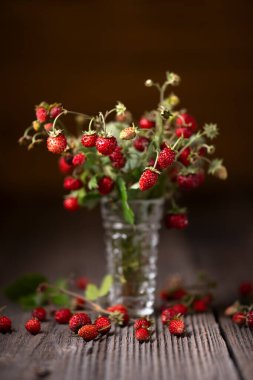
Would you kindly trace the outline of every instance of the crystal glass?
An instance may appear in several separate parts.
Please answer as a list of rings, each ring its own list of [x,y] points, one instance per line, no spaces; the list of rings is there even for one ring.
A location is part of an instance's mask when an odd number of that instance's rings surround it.
[[[129,310],[130,316],[141,316],[153,314],[154,308],[157,270],[157,253],[159,238],[159,231],[163,210],[164,199],[138,200],[134,200],[129,202],[135,214],[135,222],[133,226],[124,221],[121,203],[108,198],[104,198],[101,204],[102,216],[105,233],[105,239],[108,269],[108,273],[112,275],[114,280],[109,296],[109,300],[110,304],[123,303]]]

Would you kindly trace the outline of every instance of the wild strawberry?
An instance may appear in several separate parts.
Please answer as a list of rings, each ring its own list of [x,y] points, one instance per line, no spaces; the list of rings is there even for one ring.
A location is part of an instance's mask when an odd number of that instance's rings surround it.
[[[76,279],[75,284],[77,288],[81,290],[85,290],[89,282],[87,278],[85,277],[80,277]]]
[[[72,162],[74,166],[84,165],[83,164],[85,163],[86,159],[86,155],[83,153],[81,152],[77,154],[73,157],[73,161]]]
[[[127,308],[123,305],[121,304],[117,304],[112,306],[111,306],[107,308],[107,311],[114,314],[119,314],[119,319],[117,315],[116,321],[122,326],[126,326],[127,325],[129,321],[129,317]],[[113,318],[113,315],[112,316]]]
[[[206,303],[208,305],[210,305],[213,299],[213,295],[209,293],[210,294],[206,294],[206,295],[202,297],[202,301]]]
[[[81,141],[82,145],[86,147],[94,147],[96,144],[97,136],[96,132],[92,131],[93,132],[87,132],[83,134]]]
[[[253,284],[250,282],[242,282],[239,287],[239,294],[242,296],[248,296],[252,294],[253,292]]]
[[[134,148],[138,151],[141,152],[145,151],[148,146],[150,142],[150,140],[148,138],[144,137],[138,137],[134,140],[133,144]]]
[[[73,166],[68,164],[65,159],[65,157],[60,157],[59,161],[58,162],[58,166],[61,173],[66,174],[70,173],[73,169]]]
[[[69,211],[75,211],[79,209],[78,199],[74,197],[70,196],[70,197],[65,198],[63,204],[65,209]]]
[[[246,320],[247,324],[250,328],[253,327],[253,311],[249,311],[246,316]]]
[[[63,108],[61,104],[56,104],[58,105],[54,105],[50,110],[50,117],[53,119],[55,119],[59,114],[63,112]]]
[[[174,300],[181,300],[186,294],[187,296],[187,291],[183,288],[178,288],[174,290],[171,295]]]
[[[232,321],[236,324],[240,326],[244,325],[246,321],[246,314],[241,312],[236,312],[232,317]]]
[[[122,149],[121,147],[117,146],[114,151],[109,157],[112,163],[112,166],[117,169],[120,169],[124,167],[126,162],[126,158],[124,156],[121,151]]]
[[[69,323],[69,327],[73,332],[77,333],[78,331],[82,326],[91,324],[91,320],[89,316],[85,313],[76,313],[70,318]]]
[[[48,132],[52,130],[53,124],[54,123],[47,123],[45,124],[44,125],[44,129]]]
[[[199,156],[206,156],[207,152],[207,148],[202,146],[198,151]]]
[[[165,223],[167,227],[167,228],[171,229],[172,228],[179,229],[183,229],[187,227],[188,225],[188,218],[186,214],[181,214],[183,213],[177,214],[172,214],[170,213],[165,216]]]
[[[32,124],[33,128],[36,132],[40,130],[41,126],[41,123],[37,120],[33,121]]]
[[[159,168],[164,169],[165,169],[169,166],[172,165],[175,159],[175,152],[170,148],[166,146],[166,147],[161,150],[158,156],[158,161]]]
[[[167,301],[169,297],[168,298],[169,294],[168,296],[168,291],[166,290],[162,290],[161,292],[160,290],[159,296],[161,300],[166,301]]]
[[[36,108],[36,117],[39,122],[43,123],[47,121],[49,116],[47,111],[46,108],[42,107],[43,106],[39,106],[37,107]]]
[[[208,310],[208,305],[203,299],[199,299],[194,301],[192,306],[194,311],[199,312],[204,312]]]
[[[98,190],[101,195],[106,195],[110,193],[113,190],[114,186],[114,181],[109,177],[107,176],[103,176],[98,182]]]
[[[195,119],[190,115],[186,113],[183,113],[176,118],[176,123],[175,121],[176,127],[176,134],[178,137],[183,136],[184,138],[188,138],[193,134],[197,127],[197,124]]]
[[[60,324],[67,324],[72,316],[72,315],[71,311],[67,308],[63,308],[56,311],[54,317],[56,321]]]
[[[147,341],[149,341],[150,337],[150,332],[146,328],[142,328],[142,327],[135,330],[135,337],[138,341],[142,342]]]
[[[126,307],[122,304],[115,304],[117,305],[109,306],[107,309],[107,311],[111,312],[118,311],[122,312],[123,313],[128,313],[128,311]]]
[[[47,149],[51,152],[55,154],[59,154],[63,153],[67,146],[67,141],[65,136],[61,133],[56,136],[52,135],[50,135],[47,139]]]
[[[33,335],[35,335],[39,333],[41,329],[41,324],[39,320],[37,319],[31,319],[27,321],[25,325],[26,330],[32,334]]]
[[[176,304],[172,307],[176,314],[180,314],[183,315],[187,314],[188,310],[188,308],[183,304]]]
[[[226,308],[224,314],[227,316],[232,317],[237,311],[238,313],[239,308],[239,304],[240,303],[236,302],[235,303]]]
[[[131,123],[132,119],[132,115],[129,111],[125,111],[125,112],[119,115],[116,115],[116,119],[118,122],[127,123],[129,123],[127,124]]]
[[[41,307],[39,307],[35,308],[32,312],[32,314],[33,318],[37,318],[40,321],[45,321],[46,319],[46,311],[45,309]]]
[[[155,169],[151,168],[146,168],[148,169],[145,169],[141,176],[139,180],[139,187],[141,191],[145,191],[149,189],[155,185],[157,183],[159,174],[158,173]]]
[[[83,185],[82,181],[79,179],[72,177],[66,177],[64,180],[64,187],[65,189],[70,191],[72,190],[76,190],[80,189]]]
[[[172,308],[174,307],[170,307],[165,309],[164,309],[161,314],[161,320],[163,324],[168,324],[169,321],[176,315],[176,311]]]
[[[204,181],[204,177],[205,179],[203,172],[197,172],[199,173],[189,174],[185,176],[183,175],[178,175],[177,178],[177,182],[180,188],[184,190],[189,190],[198,188]]]
[[[142,117],[139,122],[139,125],[141,129],[149,129],[154,128],[156,124],[154,123],[156,122],[145,117]]]
[[[139,318],[141,319],[137,319],[134,324],[134,329],[136,330],[140,328],[144,328],[146,329],[150,327],[151,325],[151,321],[145,318]]]
[[[79,297],[75,297],[73,300],[73,308],[77,310],[82,309],[83,309],[83,308],[85,304],[85,300],[83,298]]]
[[[107,334],[110,331],[111,327],[111,322],[109,318],[104,316],[101,316],[96,319],[94,323],[95,324],[97,328],[99,333],[103,335]]]
[[[0,332],[2,333],[11,332],[12,324],[12,323],[11,319],[5,316],[0,316]]]
[[[189,156],[191,152],[191,148],[188,147],[184,149],[179,156],[179,158],[178,158],[181,163],[186,166],[189,166],[191,162],[190,161]]]
[[[168,327],[171,334],[174,335],[179,336],[183,334],[185,330],[185,324],[183,320],[179,318],[173,318],[169,323]]]
[[[120,132],[120,139],[126,140],[130,140],[134,138],[136,135],[136,128],[134,127],[128,127],[124,129]]]
[[[96,147],[97,151],[103,155],[108,156],[112,154],[115,149],[117,145],[117,141],[115,137],[114,136],[108,137],[99,136],[96,141]]]
[[[78,335],[84,339],[85,341],[89,341],[93,340],[97,337],[99,333],[97,327],[95,325],[89,324],[82,327],[78,330]]]

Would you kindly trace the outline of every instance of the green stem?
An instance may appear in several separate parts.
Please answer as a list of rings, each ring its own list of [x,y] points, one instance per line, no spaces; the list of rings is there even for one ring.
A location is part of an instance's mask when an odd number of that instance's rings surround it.
[[[92,117],[89,123],[88,130],[90,133],[91,131],[91,126],[94,120],[94,117]]]
[[[175,148],[182,139],[182,134],[177,140],[172,147],[172,150],[176,149]]]
[[[185,149],[191,145],[198,139],[202,136],[203,133],[199,133],[195,135],[194,138],[190,139],[186,145],[178,152],[175,158],[175,159],[179,159],[178,158]]]

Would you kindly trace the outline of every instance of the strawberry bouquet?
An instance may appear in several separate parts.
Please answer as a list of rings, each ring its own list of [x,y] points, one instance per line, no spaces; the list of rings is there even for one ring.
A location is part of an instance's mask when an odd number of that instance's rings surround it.
[[[145,283],[146,269],[140,273],[140,269],[150,264],[149,259],[156,251],[155,235],[152,238],[152,232],[159,228],[161,214],[160,210],[164,203],[153,203],[157,200],[168,199],[168,207],[165,213],[165,223],[168,228],[184,229],[189,224],[186,209],[178,204],[180,194],[197,188],[204,183],[206,172],[223,180],[227,178],[227,171],[221,159],[211,158],[215,150],[213,141],[219,133],[216,124],[209,123],[200,128],[195,119],[184,109],[179,109],[179,98],[169,89],[180,84],[180,77],[175,73],[167,72],[165,82],[161,85],[150,79],[146,80],[145,87],[158,89],[159,101],[156,109],[144,113],[140,120],[136,121],[128,109],[120,101],[110,110],[93,115],[89,115],[68,110],[59,103],[49,104],[43,101],[35,109],[36,119],[20,139],[20,144],[28,144],[28,150],[45,141],[48,151],[59,156],[59,169],[64,175],[63,187],[67,193],[64,198],[63,207],[69,211],[75,211],[82,207],[94,207],[100,200],[104,206],[103,217],[110,223],[104,222],[111,240],[107,245],[108,250],[122,253],[120,260],[109,264],[110,271],[123,289],[123,295],[144,294],[139,285]],[[71,113],[75,118],[76,126],[75,133],[69,131],[64,123],[64,116]],[[121,222],[121,239],[113,238],[115,230],[119,228],[119,222]],[[145,224],[151,229],[145,236],[142,227],[138,232],[138,227]],[[115,290],[114,295],[120,303],[123,300],[116,295],[121,293]],[[153,204],[144,210],[140,205]],[[143,240],[151,242],[143,247]],[[143,258],[144,250],[148,251]],[[154,210],[158,207],[160,212]],[[112,217],[110,210],[114,213]],[[139,234],[139,239],[135,236]]]

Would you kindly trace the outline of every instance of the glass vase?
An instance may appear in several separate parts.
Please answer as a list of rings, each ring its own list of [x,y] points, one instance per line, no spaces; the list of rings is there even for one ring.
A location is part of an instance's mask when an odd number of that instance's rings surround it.
[[[154,309],[157,269],[157,260],[159,236],[159,232],[163,210],[164,199],[139,200],[129,201],[130,206],[134,212],[135,218],[134,226],[124,221],[121,203],[104,197],[101,203],[102,216],[105,233],[105,239],[108,271],[113,277],[113,284],[109,296],[109,300],[110,304],[123,303],[128,309],[130,315],[134,317],[141,316],[146,316],[152,314]]]

